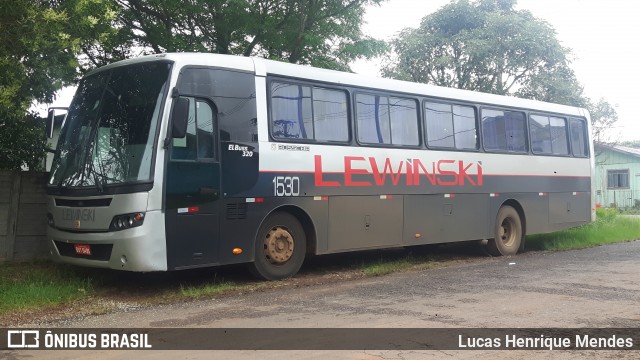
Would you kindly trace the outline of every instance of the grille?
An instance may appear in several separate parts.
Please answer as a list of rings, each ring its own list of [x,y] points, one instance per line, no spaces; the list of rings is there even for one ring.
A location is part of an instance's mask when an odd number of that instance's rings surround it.
[[[113,199],[111,198],[85,199],[62,199],[56,198],[55,200],[56,206],[71,207],[108,207]]]
[[[229,220],[237,220],[246,219],[247,215],[247,203],[237,203],[235,204],[227,204],[226,207],[226,219]]]

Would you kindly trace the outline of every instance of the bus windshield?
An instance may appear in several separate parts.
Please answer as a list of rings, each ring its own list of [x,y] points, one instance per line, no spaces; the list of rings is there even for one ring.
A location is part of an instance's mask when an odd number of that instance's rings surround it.
[[[101,191],[104,186],[150,181],[155,140],[160,116],[162,102],[171,66],[169,62],[149,62],[114,68],[87,76],[80,83],[62,129],[50,174],[49,185],[59,187],[71,187],[75,188],[94,187]]]

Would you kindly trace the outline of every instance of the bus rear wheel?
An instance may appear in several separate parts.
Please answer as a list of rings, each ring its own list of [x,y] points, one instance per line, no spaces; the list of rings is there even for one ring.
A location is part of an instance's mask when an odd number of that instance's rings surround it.
[[[255,259],[250,269],[254,275],[260,278],[268,280],[278,280],[288,278],[294,276],[301,267],[305,257],[306,249],[306,238],[304,230],[301,224],[293,215],[283,212],[276,212],[269,216],[263,223],[259,230],[255,244]]]
[[[523,234],[522,227],[522,223],[518,213],[512,206],[504,206],[499,209],[496,219],[494,234],[494,238],[489,240],[487,244],[487,249],[490,254],[494,256],[504,256],[515,255],[518,251],[522,243]]]

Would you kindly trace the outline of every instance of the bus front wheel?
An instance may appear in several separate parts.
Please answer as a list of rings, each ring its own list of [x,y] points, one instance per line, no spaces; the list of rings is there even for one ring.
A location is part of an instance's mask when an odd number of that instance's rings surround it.
[[[504,256],[515,255],[518,251],[521,245],[523,236],[522,223],[518,213],[512,206],[504,206],[499,209],[496,219],[494,234],[494,238],[489,240],[487,244],[487,249],[490,254],[494,256]]]
[[[283,212],[277,212],[270,215],[263,223],[259,230],[255,245],[255,259],[250,269],[254,275],[260,278],[268,280],[278,280],[288,278],[294,276],[298,271],[303,263],[306,251],[306,238],[304,230],[301,224],[293,215]]]

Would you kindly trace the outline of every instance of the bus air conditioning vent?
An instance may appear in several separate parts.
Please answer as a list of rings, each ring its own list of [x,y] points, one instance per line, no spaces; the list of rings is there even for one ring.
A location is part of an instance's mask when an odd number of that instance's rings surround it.
[[[234,204],[227,204],[226,207],[226,219],[229,220],[237,220],[246,219],[247,215],[247,203],[236,203]]]

